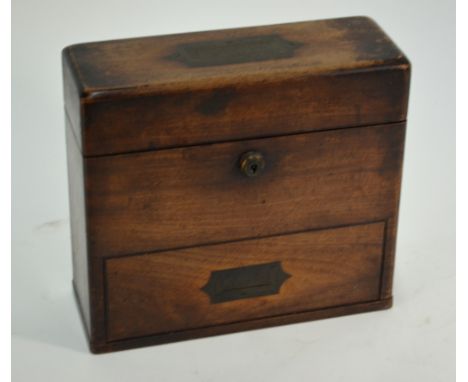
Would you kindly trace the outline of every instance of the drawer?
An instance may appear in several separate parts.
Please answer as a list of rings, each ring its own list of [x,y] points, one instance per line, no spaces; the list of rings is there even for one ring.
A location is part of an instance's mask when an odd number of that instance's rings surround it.
[[[142,336],[200,328],[310,311],[324,308],[377,300],[379,297],[385,224],[384,222],[313,231],[163,252],[105,259],[105,279],[107,294],[107,341],[113,341]]]
[[[89,242],[91,249],[96,256],[107,256],[140,253],[275,235],[299,231],[384,220],[393,215],[398,202],[404,133],[404,122],[386,125],[354,128],[292,135],[147,152],[85,159]],[[245,176],[239,168],[239,159],[242,154],[252,150],[262,154],[265,163],[263,172],[254,177]]]

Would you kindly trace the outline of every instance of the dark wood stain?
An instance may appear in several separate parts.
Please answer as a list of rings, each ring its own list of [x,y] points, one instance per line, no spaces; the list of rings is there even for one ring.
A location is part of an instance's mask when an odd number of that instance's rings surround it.
[[[202,99],[200,103],[197,107],[197,111],[206,116],[218,115],[224,111],[228,105],[231,100],[236,96],[236,92],[234,88],[225,88],[221,89],[215,90],[204,99]]]
[[[334,20],[326,20],[257,27],[164,36],[156,36],[143,38],[79,44],[66,48],[63,53],[70,65],[70,70],[81,91],[83,98],[90,102],[105,99],[127,98],[133,96],[152,95],[156,93],[221,87],[235,84],[242,75],[242,84],[270,81],[274,78],[283,79],[291,79],[301,75],[321,74],[372,68],[376,69],[383,66],[398,65],[408,66],[408,61],[397,47],[373,21],[365,17],[354,17]],[[284,40],[303,45],[290,58],[274,59],[258,62],[191,68],[166,58],[180,45],[215,41],[234,40],[266,35],[275,35]],[[374,48],[369,49],[367,43],[363,44],[361,39],[374,41]],[[360,32],[356,33],[356,27]]]
[[[252,138],[333,128],[403,121],[406,115],[405,98],[409,88],[409,63],[402,53],[376,24],[367,18],[359,17],[234,30],[73,45],[63,51],[67,96],[66,107],[74,122],[73,127],[81,132],[82,149],[84,156],[96,156],[230,140]],[[301,44],[292,57],[257,62],[199,67],[189,67],[167,58],[179,46],[203,46],[213,44],[223,51],[231,52],[225,45],[254,52],[259,55],[265,54],[260,41],[252,37],[256,35],[267,38],[268,46],[274,46],[277,41],[292,41],[294,46]],[[81,94],[81,103],[75,100]],[[213,60],[220,55],[212,54]]]
[[[210,296],[211,303],[221,303],[246,298],[251,298],[275,294],[279,293],[281,286],[291,275],[284,272],[280,261],[270,263],[253,265],[227,269],[212,271],[209,279],[206,285],[201,289]]]
[[[143,97],[98,102],[85,105],[85,123],[83,129],[84,138],[83,149],[85,156],[105,155],[145,150],[150,140],[156,149],[286,134],[399,121],[405,120],[406,103],[398,101],[408,92],[409,80],[408,73],[400,68],[389,68],[388,70],[353,73],[338,73],[326,76],[309,76],[287,81],[274,81],[248,86],[238,86],[235,92],[225,88]],[[357,111],[356,104],[360,106]]]
[[[177,45],[174,52],[165,58],[179,62],[189,67],[201,67],[238,64],[252,62],[256,62],[289,58],[293,57],[296,49],[300,48],[304,44],[299,42],[289,41],[277,34],[252,36],[230,39],[201,41]]]
[[[73,283],[92,351],[103,352],[387,308],[392,305],[392,286],[410,75],[410,62],[376,23],[364,16],[340,19],[81,44],[63,49],[63,62],[73,259]],[[248,151],[260,155],[263,170],[256,177],[246,177],[238,161]]]
[[[365,18],[355,17],[357,18],[349,18],[345,20],[341,19],[332,19],[327,21],[328,25],[336,30],[346,33],[349,37],[356,44],[357,60],[367,59],[379,60],[385,57],[391,58],[396,62],[401,62],[404,58],[403,54],[396,45],[392,43],[390,39],[376,23]]]

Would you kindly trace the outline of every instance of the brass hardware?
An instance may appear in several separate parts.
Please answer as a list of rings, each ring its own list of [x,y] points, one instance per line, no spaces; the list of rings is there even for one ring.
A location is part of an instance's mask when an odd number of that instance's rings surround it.
[[[210,298],[212,304],[221,303],[240,299],[257,297],[278,294],[283,284],[291,275],[287,273],[283,270],[281,262],[276,262],[266,263],[213,271],[207,283],[202,289]]]
[[[240,168],[244,175],[250,177],[254,177],[259,175],[263,170],[265,166],[265,162],[264,158],[262,154],[256,151],[250,151],[243,154],[240,159]]]

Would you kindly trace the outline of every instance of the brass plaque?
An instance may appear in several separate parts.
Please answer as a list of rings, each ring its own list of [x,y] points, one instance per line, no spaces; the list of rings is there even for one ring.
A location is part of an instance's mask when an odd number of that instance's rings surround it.
[[[241,299],[270,295],[279,293],[281,286],[291,275],[287,274],[282,268],[281,262],[274,262],[243,267],[213,271],[207,283],[202,289],[210,298],[212,304],[219,303]]]

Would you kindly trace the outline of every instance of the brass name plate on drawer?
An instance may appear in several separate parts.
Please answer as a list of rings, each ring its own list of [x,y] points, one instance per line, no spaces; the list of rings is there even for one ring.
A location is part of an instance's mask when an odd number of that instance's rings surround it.
[[[282,270],[281,262],[280,261],[250,266],[213,271],[208,282],[202,289],[210,298],[212,304],[219,303],[240,299],[256,297],[277,294],[285,280],[292,276]]]

